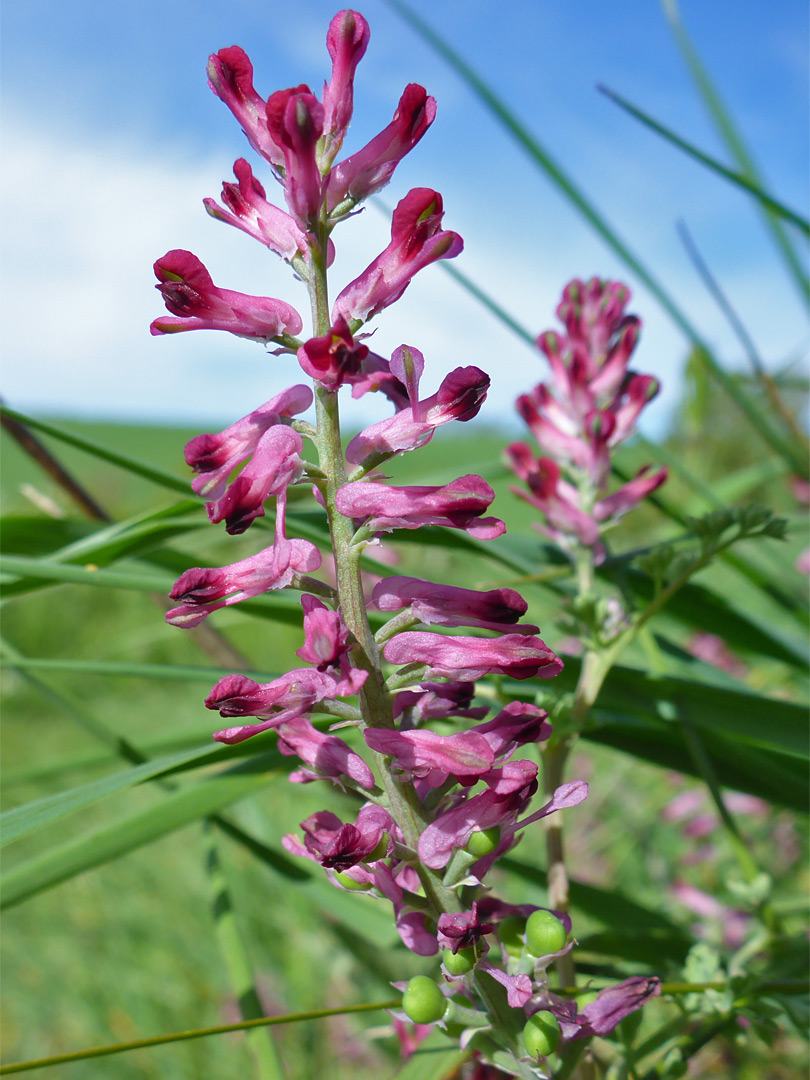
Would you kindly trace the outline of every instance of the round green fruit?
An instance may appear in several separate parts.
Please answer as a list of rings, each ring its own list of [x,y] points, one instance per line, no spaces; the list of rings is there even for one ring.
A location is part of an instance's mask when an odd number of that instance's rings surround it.
[[[497,924],[497,934],[502,946],[508,954],[518,958],[522,953],[524,944],[523,937],[526,923],[524,919],[517,915],[508,915]]]
[[[436,982],[427,975],[417,975],[410,980],[403,995],[402,1007],[407,1016],[416,1024],[430,1024],[442,1018],[446,1009],[447,1001]]]
[[[475,950],[472,948],[461,949],[454,955],[451,949],[444,949],[442,960],[445,968],[450,975],[459,976],[468,973],[474,966],[476,961]]]
[[[563,948],[567,939],[567,933],[562,923],[553,913],[541,909],[532,913],[526,921],[526,942],[528,950],[535,957],[545,956],[557,952]]]
[[[465,847],[465,849],[469,854],[479,858],[492,853],[497,847],[500,842],[501,836],[501,831],[498,825],[484,830],[476,830],[471,834]]]
[[[347,874],[341,871],[336,871],[335,876],[339,883],[345,888],[352,891],[366,891],[372,888],[371,883],[358,881],[354,879]]]
[[[523,1031],[523,1041],[529,1055],[534,1058],[540,1056],[547,1057],[557,1049],[561,1036],[560,1025],[555,1015],[548,1011],[540,1011],[532,1016],[527,1022]]]

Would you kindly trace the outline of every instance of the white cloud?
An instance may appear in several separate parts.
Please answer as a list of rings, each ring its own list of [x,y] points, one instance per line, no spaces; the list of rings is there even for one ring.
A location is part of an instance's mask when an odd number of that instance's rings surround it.
[[[158,146],[141,139],[48,130],[7,108],[4,190],[6,254],[2,269],[5,325],[3,395],[10,405],[35,413],[225,425],[302,376],[293,359],[264,355],[260,347],[224,334],[205,332],[152,339],[147,326],[162,310],[150,263],[172,246],[193,249],[223,287],[280,296],[306,310],[306,292],[281,262],[247,237],[206,217],[201,205],[202,196],[217,194],[234,148],[212,148],[204,159],[181,146]],[[540,237],[515,227],[520,208],[501,199],[492,205],[493,176],[480,176],[474,187],[465,175],[449,178],[446,223],[464,234],[467,247],[459,266],[534,332],[554,324],[553,312],[562,284],[573,275],[623,273],[615,258],[567,211],[543,220]],[[386,354],[403,341],[421,348],[429,362],[424,386],[430,393],[450,368],[475,363],[492,374],[492,390],[482,417],[492,422],[510,423],[514,398],[544,375],[534,352],[506,330],[435,266],[417,277],[402,300],[380,318],[372,347]],[[742,260],[726,284],[772,359],[788,353],[797,343],[796,319],[780,319],[786,287]],[[667,230],[648,233],[648,256],[710,339],[733,358],[739,351]],[[667,396],[651,410],[653,424],[667,415],[676,399],[685,347],[682,336],[640,289],[633,305],[643,313],[646,329],[636,366],[661,376]],[[344,283],[358,273],[388,241],[387,224],[371,207],[335,233],[339,251],[334,277]],[[369,398],[345,406],[349,423],[365,424],[379,418],[380,401]],[[630,223],[641,237],[650,206],[636,207]],[[607,190],[602,201],[622,205],[620,192]],[[617,162],[605,163],[604,177],[621,175]],[[405,191],[403,184],[394,184],[390,204]],[[633,190],[643,189],[637,174]]]

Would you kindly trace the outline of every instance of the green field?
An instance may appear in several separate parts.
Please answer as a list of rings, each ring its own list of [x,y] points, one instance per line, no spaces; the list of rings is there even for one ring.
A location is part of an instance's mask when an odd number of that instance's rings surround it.
[[[214,928],[211,880],[205,869],[210,837],[196,820],[145,843],[136,822],[165,803],[167,790],[144,782],[64,817],[13,845],[4,863],[12,875],[16,866],[98,832],[129,822],[116,841],[125,851],[8,909],[3,919],[3,1060],[12,1061],[237,1019],[238,1008]],[[166,626],[159,597],[145,591],[46,583],[5,603],[2,636],[16,654],[57,666],[16,666],[7,659],[4,675],[3,794],[7,809],[117,773],[123,766],[120,739],[150,757],[208,741],[214,718],[201,704],[212,678],[160,679],[83,671],[71,662],[219,667],[224,642]],[[644,950],[634,949],[640,906],[660,918],[670,976],[677,976],[694,916],[667,891],[691,847],[660,812],[674,794],[696,781],[589,740],[570,766],[569,777],[589,779],[593,793],[571,821],[568,855],[579,890],[574,897],[575,933],[598,970],[630,974],[644,969]],[[384,907],[334,890],[308,874],[294,881],[220,835],[219,853],[265,1011],[283,1013],[388,999],[392,982],[433,966],[400,947]],[[510,480],[500,462],[504,435],[480,429],[453,439],[441,431],[428,449],[395,463],[395,478],[434,484],[468,471],[484,474],[498,491],[493,507],[537,560],[534,575],[509,570],[495,560],[469,562],[453,548],[397,543],[398,570],[481,588],[518,583],[548,644],[563,649],[566,632],[552,564],[531,526],[533,512],[507,491]],[[290,1079],[385,1077],[394,1073],[398,1054],[385,1012],[277,1027],[272,1034]],[[3,434],[4,553],[9,556],[40,556],[81,537],[89,527],[61,489]],[[227,1035],[61,1067],[53,1076],[219,1080],[252,1073],[244,1035]],[[350,814],[350,800],[324,785],[289,785],[283,772],[271,774],[256,793],[222,810],[225,817],[277,851],[279,837],[317,808]],[[116,521],[176,504],[180,497],[69,447],[48,441],[62,462]],[[301,632],[290,604],[291,618],[256,618],[229,608],[209,620],[253,670],[277,674],[296,664]],[[808,884],[796,861],[806,830],[789,809],[775,805],[764,819],[744,823],[751,848],[777,881],[775,900],[789,907]],[[182,445],[195,431],[65,422],[63,429],[183,477]],[[255,550],[256,536],[226,537],[196,514],[196,526],[160,548],[173,554],[162,570],[147,545],[114,569],[169,574],[169,565],[232,561]],[[658,664],[662,678],[696,671],[696,661],[680,651],[692,630],[684,616],[669,615],[623,664],[641,667]],[[785,1080],[801,1075],[801,1050],[781,1034],[774,1053],[729,1060],[709,1052],[702,1075]],[[791,698],[802,684],[797,669],[780,657],[778,640],[746,680],[749,690]],[[716,836],[716,857],[696,870],[700,887],[715,895],[734,864],[727,841]],[[511,869],[508,894],[513,902],[545,902],[542,873]],[[800,637],[776,620],[779,602],[750,587],[758,619],[791,647]],[[645,544],[678,533],[670,518],[648,506],[634,523]],[[746,610],[746,586],[729,566],[711,571],[712,588]],[[747,552],[764,574],[777,558],[786,566],[801,544],[799,536],[785,549]],[[544,865],[542,833],[527,835],[515,857],[528,868]],[[752,474],[753,493],[772,482]],[[630,447],[628,468],[645,453]]]

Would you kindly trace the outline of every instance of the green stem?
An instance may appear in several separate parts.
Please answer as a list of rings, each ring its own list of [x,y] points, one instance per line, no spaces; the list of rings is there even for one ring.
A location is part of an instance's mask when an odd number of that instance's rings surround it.
[[[357,548],[353,545],[354,529],[352,521],[339,512],[336,504],[337,492],[347,481],[341,435],[337,392],[316,385],[315,394],[319,464],[326,477],[322,490],[328,519],[334,557],[341,615],[356,642],[352,655],[353,664],[368,674],[358,696],[364,726],[393,729],[392,701],[383,676],[380,650],[370,626],[363,592]],[[375,754],[392,815],[402,830],[406,845],[415,851],[421,834],[429,821],[412,784],[391,773],[389,758]],[[312,249],[308,282],[315,336],[323,336],[329,332],[330,324],[324,238],[319,250]],[[457,893],[442,887],[441,874],[416,863],[427,896],[436,915],[463,910]]]

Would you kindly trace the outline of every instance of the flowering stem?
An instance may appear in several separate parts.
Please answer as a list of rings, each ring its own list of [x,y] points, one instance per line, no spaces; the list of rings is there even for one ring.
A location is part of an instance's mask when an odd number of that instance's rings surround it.
[[[379,648],[369,623],[362,585],[357,548],[353,545],[354,529],[352,521],[339,512],[336,505],[336,493],[347,481],[341,436],[337,393],[315,383],[315,396],[319,464],[326,478],[323,492],[334,556],[340,609],[344,621],[357,643],[352,654],[355,666],[369,673],[358,695],[363,722],[366,727],[393,729],[392,701],[385,685]],[[394,775],[389,768],[390,758],[376,755],[391,814],[400,826],[407,846],[415,851],[421,834],[429,822],[412,784]],[[310,271],[307,283],[310,296],[314,335],[325,336],[330,330],[326,266],[323,254],[327,245],[324,240],[319,249],[311,249]],[[457,894],[441,885],[441,874],[416,862],[416,868],[435,914],[460,912],[462,906]]]

